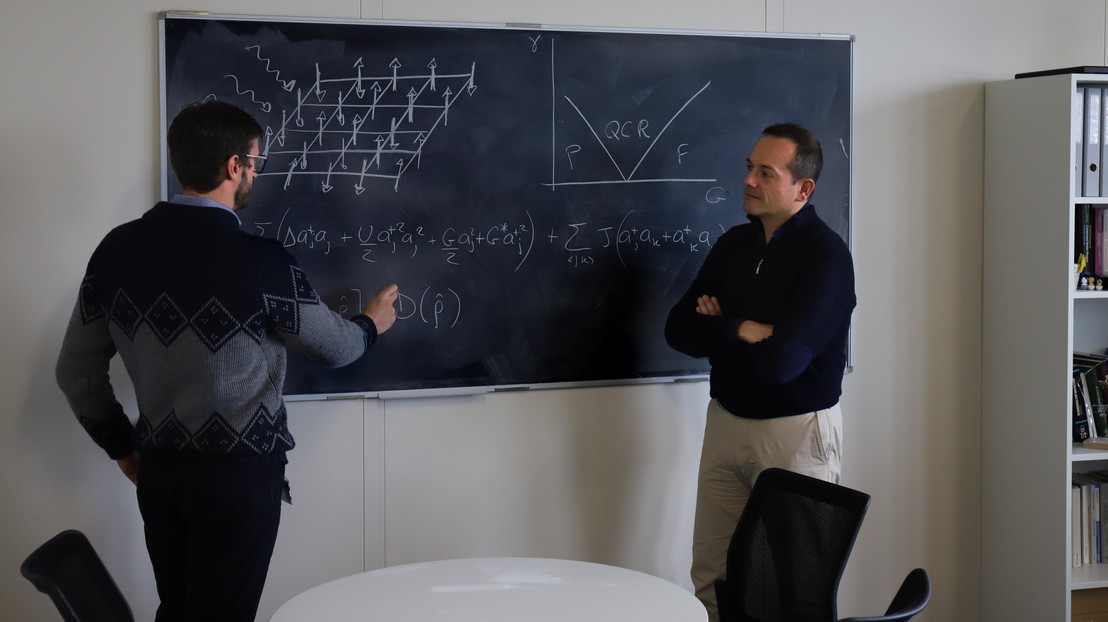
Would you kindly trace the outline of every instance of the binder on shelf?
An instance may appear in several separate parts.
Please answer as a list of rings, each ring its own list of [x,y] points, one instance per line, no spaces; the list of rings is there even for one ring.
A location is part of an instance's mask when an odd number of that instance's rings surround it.
[[[1106,140],[1106,132],[1108,132],[1108,88],[1101,87],[1100,101],[1101,107],[1099,113],[1099,118],[1098,123],[1100,131],[1100,143],[1101,153],[1099,161],[1102,164],[1108,162],[1108,140]],[[1101,165],[1100,175],[1101,177],[1099,194],[1096,196],[1108,196],[1108,171],[1107,173]]]
[[[1073,191],[1075,195],[1083,195],[1083,179],[1084,143],[1083,139],[1084,131],[1084,111],[1086,86],[1078,86],[1076,95],[1074,99],[1073,124],[1073,138],[1075,146],[1074,155],[1074,187]]]
[[[1102,89],[1098,87],[1086,87],[1085,92],[1084,136],[1084,156],[1082,197],[1100,197],[1100,162],[1101,152],[1100,141],[1101,135],[1100,124],[1101,116],[1101,101]]]

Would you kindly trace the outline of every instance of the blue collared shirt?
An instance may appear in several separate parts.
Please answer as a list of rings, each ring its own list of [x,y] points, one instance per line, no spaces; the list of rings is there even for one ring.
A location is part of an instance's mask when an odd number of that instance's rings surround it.
[[[169,202],[174,203],[192,206],[218,208],[230,212],[235,216],[241,226],[242,222],[235,211],[229,207],[217,201],[203,197],[181,194],[176,194]]]

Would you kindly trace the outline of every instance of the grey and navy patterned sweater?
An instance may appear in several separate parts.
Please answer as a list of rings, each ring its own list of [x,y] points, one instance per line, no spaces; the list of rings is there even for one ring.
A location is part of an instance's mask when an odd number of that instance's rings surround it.
[[[355,361],[374,343],[378,331],[370,318],[361,314],[348,321],[324,306],[291,255],[277,241],[240,232],[235,214],[217,208],[161,202],[135,221],[119,226],[105,237],[90,259],[56,365],[56,380],[85,431],[115,460],[127,456],[132,450],[227,455],[249,460],[284,461],[284,452],[294,447],[281,394],[286,368],[286,346],[323,365],[335,367]],[[109,361],[118,351],[135,388],[139,413],[134,426],[117,400],[109,379]]]

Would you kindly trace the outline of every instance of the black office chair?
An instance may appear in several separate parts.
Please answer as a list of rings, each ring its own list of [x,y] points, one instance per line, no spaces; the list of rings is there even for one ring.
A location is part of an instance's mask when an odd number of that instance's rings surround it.
[[[62,532],[42,545],[27,557],[20,568],[22,575],[34,584],[38,590],[48,595],[66,622],[133,622],[134,618],[128,603],[84,534],[74,529]]]
[[[869,617],[853,617],[844,619],[839,622],[906,622],[923,610],[930,600],[931,588],[929,577],[926,571],[920,567],[911,571],[905,579],[894,597],[885,615]]]
[[[720,622],[834,622],[837,618],[837,592],[843,571],[870,501],[869,495],[849,488],[800,474],[774,468],[765,470],[759,475],[731,540],[727,555],[726,579],[715,583]]]

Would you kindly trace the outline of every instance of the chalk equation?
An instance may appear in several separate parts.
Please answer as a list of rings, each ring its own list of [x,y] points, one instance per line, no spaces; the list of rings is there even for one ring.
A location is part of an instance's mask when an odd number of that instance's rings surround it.
[[[591,266],[608,256],[626,268],[632,254],[654,251],[704,254],[727,228],[721,223],[695,228],[687,224],[672,226],[650,226],[636,220],[634,211],[628,211],[616,224],[599,224],[583,220],[550,225],[537,225],[530,213],[525,210],[519,222],[498,221],[479,224],[430,227],[407,221],[359,224],[350,229],[329,227],[316,223],[302,222],[290,217],[291,208],[286,210],[280,222],[254,221],[251,225],[258,236],[275,238],[292,253],[313,252],[329,255],[336,253],[356,253],[361,261],[375,263],[389,259],[415,258],[423,253],[436,253],[445,266],[461,266],[466,259],[480,253],[496,253],[518,271],[537,251],[564,253],[566,263],[576,267]]]
[[[403,287],[398,288],[396,307],[397,320],[401,322],[416,321],[433,329],[451,329],[456,326],[462,314],[462,298],[452,287],[434,289],[430,284],[410,289]],[[362,290],[355,288],[349,288],[321,295],[322,301],[330,308],[346,318],[360,312],[363,307]]]
[[[477,89],[475,60],[460,70],[442,72],[434,56],[422,66],[411,70],[395,56],[387,66],[371,72],[361,56],[349,64],[345,75],[325,75],[318,62],[307,87],[284,75],[260,45],[245,46],[242,52],[261,68],[266,85],[231,72],[222,77],[230,87],[268,117],[276,115],[276,108],[280,107],[280,123],[266,125],[261,152],[270,158],[271,168],[259,176],[281,179],[287,190],[295,177],[308,176],[318,178],[320,192],[330,193],[338,177],[355,178],[351,188],[358,196],[366,190],[366,180],[375,178],[390,181],[394,191],[398,191],[401,178],[413,165],[419,169],[424,147],[438,128],[447,126],[451,109],[461,95],[472,96]],[[283,108],[258,93],[272,91],[273,82],[279,87],[274,95],[295,94],[295,104]]]
[[[222,75],[226,85],[273,121],[265,127],[261,153],[270,157],[271,167],[260,176],[281,180],[286,191],[298,177],[314,177],[323,195],[332,192],[339,177],[353,180],[349,187],[357,196],[366,192],[368,179],[390,181],[393,191],[398,193],[402,176],[413,167],[419,170],[425,146],[438,128],[448,126],[451,110],[462,95],[473,96],[477,89],[477,61],[470,61],[462,68],[440,72],[438,58],[430,57],[411,68],[396,56],[386,65],[371,69],[360,55],[338,75],[327,74],[317,61],[313,73],[299,79],[285,74],[261,44],[243,46],[242,52],[249,60],[249,71]],[[679,117],[695,113],[694,103],[711,87],[711,79],[691,91],[677,108],[663,112],[657,124],[646,118],[629,119],[611,118],[600,121],[605,111],[584,110],[576,95],[558,81],[554,36],[549,38],[551,97],[561,106],[552,106],[550,180],[541,184],[554,189],[564,186],[643,183],[715,183],[716,177],[646,173],[642,168],[649,155],[665,147],[670,161],[682,166],[693,145],[680,139],[661,141]],[[561,122],[575,124],[580,137],[559,141],[554,128]],[[589,172],[588,179],[558,171],[572,171],[583,161],[608,165]],[[615,143],[634,144],[630,156],[612,150]],[[529,37],[531,53],[537,53],[542,34]],[[585,158],[591,151],[603,154],[599,159]],[[291,106],[278,102],[296,96]]]

